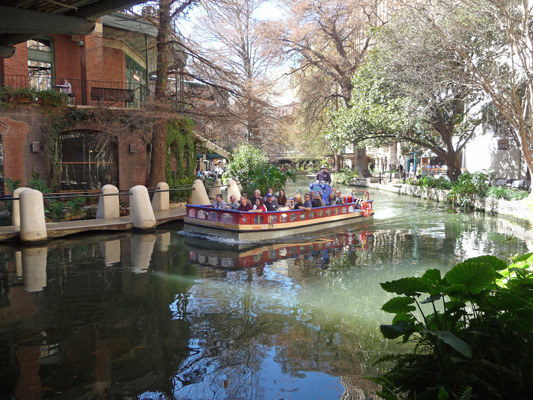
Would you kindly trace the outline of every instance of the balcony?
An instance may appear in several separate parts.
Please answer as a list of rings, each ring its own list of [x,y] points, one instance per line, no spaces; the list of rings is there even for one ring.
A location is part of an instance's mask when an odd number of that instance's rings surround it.
[[[66,83],[64,78],[52,80],[47,75],[35,76],[9,75],[4,75],[0,77],[0,87],[7,87],[15,89],[32,89],[37,91],[54,90],[68,94],[69,98],[68,104],[82,106],[99,106],[129,108],[141,108],[152,95],[147,86],[137,82],[125,82],[94,80],[85,80],[66,78]]]

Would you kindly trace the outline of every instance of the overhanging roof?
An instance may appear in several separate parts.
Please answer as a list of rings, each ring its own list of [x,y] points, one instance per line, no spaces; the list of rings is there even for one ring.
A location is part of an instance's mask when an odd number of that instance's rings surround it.
[[[11,57],[15,51],[14,45],[25,41],[41,34],[60,34],[83,35],[90,34],[94,29],[97,18],[115,11],[124,9],[143,2],[138,0],[56,0],[52,1],[42,0],[0,0],[0,58]]]

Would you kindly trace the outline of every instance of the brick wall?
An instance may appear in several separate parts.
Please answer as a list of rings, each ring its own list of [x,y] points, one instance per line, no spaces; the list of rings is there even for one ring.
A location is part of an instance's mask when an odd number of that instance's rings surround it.
[[[15,45],[16,51],[14,56],[10,58],[0,59],[2,64],[1,70],[6,78],[5,84],[8,86],[18,88],[24,88],[28,87],[28,54],[27,43],[25,42]],[[17,78],[13,80],[13,76],[17,76]]]

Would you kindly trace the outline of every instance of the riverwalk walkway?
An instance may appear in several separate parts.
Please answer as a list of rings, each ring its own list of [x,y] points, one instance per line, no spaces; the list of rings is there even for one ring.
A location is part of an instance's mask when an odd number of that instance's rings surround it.
[[[97,231],[125,231],[133,229],[133,224],[130,215],[114,218],[67,221],[46,223],[46,229],[48,238],[57,238],[84,232]],[[184,220],[185,214],[185,206],[183,206],[162,211],[154,211],[157,226],[168,222]],[[0,241],[13,241],[18,240],[20,233],[20,226],[2,226],[0,229]]]

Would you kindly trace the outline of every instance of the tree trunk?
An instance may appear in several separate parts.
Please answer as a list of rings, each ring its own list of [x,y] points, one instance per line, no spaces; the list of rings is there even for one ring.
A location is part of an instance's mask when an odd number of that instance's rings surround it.
[[[152,153],[150,173],[148,184],[149,187],[154,187],[160,182],[165,182],[166,156],[166,138],[168,118],[166,117],[167,111],[166,102],[166,92],[168,76],[169,55],[168,40],[170,28],[170,8],[171,2],[168,0],[159,0],[159,22],[157,36],[157,74],[155,92],[156,121],[153,128],[152,143]]]

